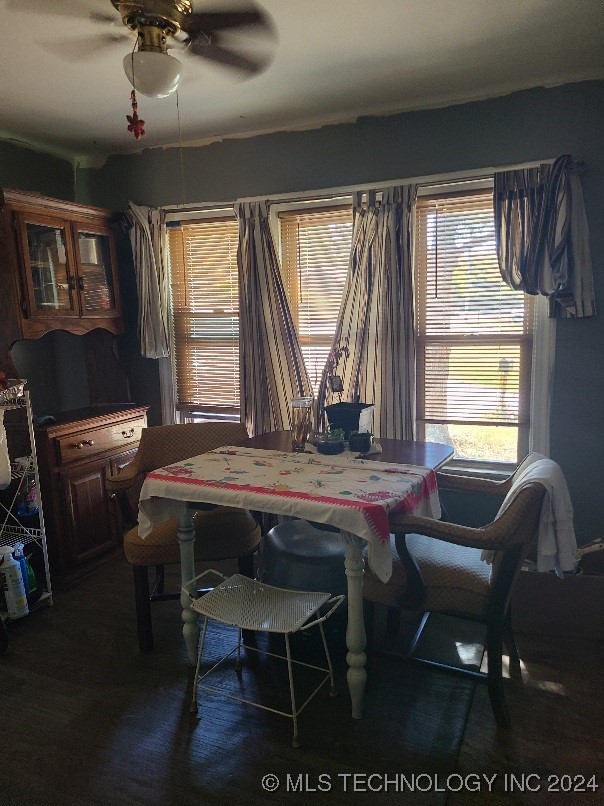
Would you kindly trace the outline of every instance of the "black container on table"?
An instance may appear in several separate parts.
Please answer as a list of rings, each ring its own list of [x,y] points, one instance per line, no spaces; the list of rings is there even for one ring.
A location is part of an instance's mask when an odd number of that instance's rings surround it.
[[[372,434],[369,432],[354,433],[354,432],[349,435],[349,450],[355,452],[363,454],[370,451],[372,443]]]
[[[326,440],[317,442],[316,447],[318,452],[323,455],[336,455],[343,452],[345,448],[344,438],[339,440]]]
[[[371,432],[374,408],[374,404],[364,403],[341,403],[328,405],[325,409],[330,427],[333,429],[342,429],[347,440],[352,431],[365,432]]]

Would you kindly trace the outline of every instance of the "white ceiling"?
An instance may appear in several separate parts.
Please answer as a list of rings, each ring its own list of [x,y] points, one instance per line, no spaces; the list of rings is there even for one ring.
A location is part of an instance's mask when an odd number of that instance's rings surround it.
[[[604,2],[598,0],[260,0],[273,19],[279,35],[274,60],[266,72],[244,83],[194,57],[182,57],[186,72],[179,94],[182,141],[186,143],[350,120],[360,115],[390,113],[500,95],[519,89],[604,77]],[[0,136],[44,145],[71,155],[98,156],[178,143],[176,96],[152,100],[139,95],[139,115],[146,120],[147,136],[138,143],[127,130],[130,86],[122,70],[122,58],[132,48],[127,39],[95,51],[95,38],[101,33],[125,31],[109,0],[42,0],[38,3],[0,0],[3,40],[0,52]],[[194,8],[237,7],[237,0],[195,0]],[[87,17],[92,10],[115,16],[116,24],[94,22]],[[78,48],[85,42],[91,49],[82,61],[69,60],[70,48]],[[49,7],[79,10],[81,18],[43,13]],[[37,5],[38,14],[22,10]]]

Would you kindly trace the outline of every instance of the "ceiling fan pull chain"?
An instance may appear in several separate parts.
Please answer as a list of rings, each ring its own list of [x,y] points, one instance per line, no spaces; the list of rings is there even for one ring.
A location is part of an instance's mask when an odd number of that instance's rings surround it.
[[[145,128],[145,121],[139,118],[137,110],[138,106],[135,90],[133,89],[130,95],[133,115],[127,115],[128,127],[128,132],[133,132],[134,136],[137,141],[146,134]]]

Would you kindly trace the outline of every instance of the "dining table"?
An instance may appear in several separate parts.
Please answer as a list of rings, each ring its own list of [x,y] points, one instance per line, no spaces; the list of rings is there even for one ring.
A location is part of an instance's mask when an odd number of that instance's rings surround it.
[[[365,632],[363,616],[363,546],[367,546],[368,566],[383,582],[387,582],[392,572],[389,518],[395,514],[419,514],[437,518],[441,516],[435,472],[453,456],[453,449],[446,444],[379,438],[371,455],[324,456],[313,451],[294,453],[290,431],[278,431],[260,435],[151,472],[144,481],[139,499],[139,533],[143,539],[157,523],[176,515],[179,519],[178,536],[180,545],[183,633],[190,662],[196,661],[199,632],[196,613],[189,607],[195,578],[193,516],[196,509],[209,505],[235,506],[274,515],[304,518],[339,530],[345,546],[345,571],[347,579],[347,679],[351,700],[353,718],[361,718],[366,679]]]

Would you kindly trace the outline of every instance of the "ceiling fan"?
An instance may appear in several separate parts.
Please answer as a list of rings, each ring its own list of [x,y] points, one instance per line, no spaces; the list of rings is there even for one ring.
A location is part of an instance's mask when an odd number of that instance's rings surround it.
[[[130,81],[141,93],[157,97],[151,73],[155,73],[159,64],[161,72],[171,74],[160,95],[166,95],[175,90],[180,76],[180,62],[167,53],[169,45],[178,43],[190,54],[207,60],[223,67],[234,69],[248,76],[256,75],[268,66],[268,57],[252,56],[224,42],[225,33],[252,28],[256,33],[273,34],[272,25],[267,15],[249,0],[243,9],[216,11],[193,11],[191,0],[111,0],[112,4],[118,11],[125,26],[137,34],[137,50],[124,59],[124,68]],[[152,86],[140,86],[142,64],[147,65],[153,64],[153,68],[147,68],[147,73]],[[172,69],[167,69],[165,63],[169,59]]]
[[[150,97],[165,97],[177,89],[182,73],[182,66],[178,59],[168,53],[168,49],[176,49],[224,68],[231,69],[246,77],[257,75],[268,67],[272,59],[272,52],[276,37],[272,19],[251,0],[243,0],[234,6],[218,9],[210,4],[208,10],[194,10],[192,0],[111,0],[111,4],[118,12],[125,27],[136,34],[136,41],[132,52],[126,55],[123,62],[126,75],[137,92]],[[113,13],[98,11],[98,0],[64,0],[44,5],[43,14],[85,18],[101,24],[114,26],[117,21]],[[96,36],[91,44],[71,40],[69,50],[61,49],[62,55],[78,59],[89,59],[93,52],[123,41],[128,34],[114,30]],[[12,0],[8,5],[20,10],[41,13],[39,0]],[[245,43],[250,44],[250,36],[263,47],[245,51]],[[196,8],[205,4],[195,3]]]

